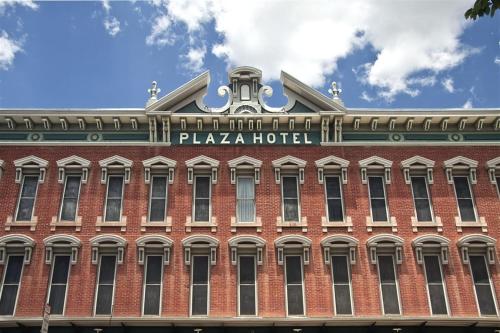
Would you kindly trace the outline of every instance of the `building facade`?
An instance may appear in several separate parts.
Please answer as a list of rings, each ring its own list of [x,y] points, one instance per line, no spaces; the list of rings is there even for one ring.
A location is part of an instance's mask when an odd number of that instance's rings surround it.
[[[203,104],[210,78],[207,72],[159,99],[156,82],[149,91],[150,96],[145,109],[0,109],[0,272],[0,332],[40,332],[47,302],[50,306],[49,332],[152,332],[498,332],[500,283],[498,242],[500,228],[500,109],[406,109],[390,110],[345,108],[334,84],[328,98],[283,71],[283,88],[289,102],[283,107],[271,107],[266,102],[273,89],[262,84],[260,70],[244,66],[229,72],[229,84],[218,89],[228,102],[218,109]]]

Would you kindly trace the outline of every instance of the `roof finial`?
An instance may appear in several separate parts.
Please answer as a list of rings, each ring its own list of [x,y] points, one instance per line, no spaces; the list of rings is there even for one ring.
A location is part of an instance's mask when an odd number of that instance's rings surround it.
[[[148,106],[157,101],[157,96],[161,91],[161,89],[157,87],[157,82],[155,81],[153,81],[150,89],[147,90],[150,95],[150,97],[147,103],[147,107]]]
[[[333,100],[340,101],[341,101],[340,94],[342,93],[342,89],[338,88],[337,87],[337,82],[333,81],[331,85],[331,88],[327,91],[333,95]]]

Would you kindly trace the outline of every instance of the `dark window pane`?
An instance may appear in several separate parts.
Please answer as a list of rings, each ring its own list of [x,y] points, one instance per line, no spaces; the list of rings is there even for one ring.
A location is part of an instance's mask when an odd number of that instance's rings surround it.
[[[159,315],[160,304],[160,300],[161,286],[159,285],[147,285],[146,287],[145,285],[144,306],[144,314],[147,315]]]
[[[329,221],[343,221],[343,214],[342,203],[341,199],[328,199],[328,207]]]
[[[395,283],[396,279],[395,278],[394,266],[393,261],[393,257],[391,256],[379,256],[378,259],[379,270],[380,274],[380,278],[382,283]]]
[[[74,221],[76,217],[77,203],[77,199],[69,198],[65,198],[63,201],[63,205],[61,211],[61,220],[68,221]]]
[[[485,260],[483,256],[470,256],[469,258],[472,271],[473,279],[474,283],[480,283],[489,284],[490,282],[487,268]]]
[[[446,300],[445,298],[443,286],[442,284],[431,284],[429,285],[428,285],[431,304],[432,314],[436,315],[441,314],[447,314]]]
[[[81,176],[68,176],[66,180],[66,185],[64,195],[65,198],[74,198],[74,199],[78,198],[79,194]]]
[[[14,313],[15,304],[17,295],[18,286],[17,284],[15,285],[4,285],[3,288],[1,297],[0,302],[0,315],[13,315]]]
[[[297,185],[297,178],[295,177],[283,177],[282,182],[283,180],[283,197],[286,198],[298,198]]]
[[[63,314],[64,308],[65,297],[66,289],[66,284],[60,284],[56,285],[52,285],[51,287],[49,300],[49,304],[51,307],[51,314]]]
[[[252,256],[242,256],[238,259],[240,259],[240,264],[239,268],[240,268],[239,276],[240,284],[254,284],[255,282],[255,270],[254,257]]]
[[[163,261],[163,257],[161,256],[147,256],[147,265],[146,280],[146,284],[161,284],[162,278]]]
[[[39,177],[37,176],[25,176],[24,179],[22,187],[22,191],[21,196],[24,197],[29,197],[33,198],[35,197],[38,184],[38,181]]]
[[[193,256],[193,284],[207,284],[208,282],[208,256]]]
[[[154,176],[152,180],[152,194],[151,192],[152,197],[157,198],[165,198],[166,196],[167,181],[167,177],[164,177]]]
[[[286,259],[286,280],[287,284],[302,284],[301,258],[300,256],[287,256]]]
[[[101,259],[99,277],[99,284],[114,284],[115,264],[116,260],[116,256],[102,256]]]
[[[66,284],[68,280],[68,276],[70,260],[70,256],[61,256],[57,255],[59,256],[55,256],[54,262],[54,266],[52,276],[52,283]]]
[[[464,221],[475,222],[476,220],[475,214],[474,212],[473,203],[471,199],[458,199],[458,204],[460,212],[461,220]]]
[[[412,185],[412,187],[414,198],[428,198],[427,188],[425,178],[423,177],[411,177]]]
[[[496,315],[496,312],[495,305],[490,285],[476,285],[476,292],[480,310],[481,315]]]
[[[468,178],[466,177],[453,177],[454,181],[457,198],[471,198],[471,195],[468,182]]]
[[[432,221],[432,216],[430,208],[430,204],[428,199],[415,199],[415,205],[417,216],[418,221]]]
[[[385,197],[384,193],[384,189],[383,178],[381,177],[369,177],[369,186],[370,194],[371,198],[383,198]]]
[[[240,288],[240,315],[254,315],[256,314],[255,299],[255,285],[241,285]]]
[[[98,294],[96,304],[96,314],[99,315],[107,315],[111,314],[112,301],[113,293],[113,285],[99,285],[98,290]]]
[[[21,198],[19,203],[19,207],[17,216],[16,220],[21,221],[27,221],[31,220],[32,216],[32,213],[34,205],[35,199],[33,198]]]
[[[428,283],[442,283],[442,279],[440,271],[439,259],[438,256],[426,256],[424,257],[425,265],[426,275]]]
[[[387,215],[386,204],[385,199],[372,199],[371,202],[372,213],[372,217],[373,221],[388,221]]]
[[[399,305],[397,292],[397,288],[395,284],[383,284],[381,289],[382,289],[383,302],[384,308],[384,313],[387,314],[400,314]]]
[[[18,284],[20,281],[22,271],[24,256],[9,256],[4,281],[5,284]]]
[[[166,200],[164,199],[153,199],[151,200],[150,215],[150,221],[164,221],[165,219],[165,210]]]
[[[208,286],[206,285],[193,285],[192,290],[192,315],[206,315],[207,313],[208,301],[207,297],[208,293]]]
[[[303,315],[304,313],[304,308],[302,290],[302,285],[288,285],[287,287],[288,313],[290,315]]]
[[[106,209],[106,221],[120,221],[121,201],[121,199],[108,199]]]
[[[210,200],[208,199],[196,199],[195,202],[195,221],[209,221],[210,219],[209,215],[210,209]]]
[[[298,210],[298,200],[296,199],[284,199],[284,220],[287,221],[299,221]]]
[[[335,285],[334,289],[335,299],[335,303],[336,313],[339,314],[351,314],[352,312],[350,293],[350,289],[349,285]]]
[[[195,178],[196,180],[195,189],[196,193],[195,194],[196,198],[209,198],[210,196],[210,177],[201,177],[199,176]]]
[[[349,283],[350,278],[349,277],[348,269],[347,256],[332,256],[332,261],[333,279],[335,284],[345,284]]]
[[[109,177],[108,192],[108,198],[121,198],[122,194],[123,178],[122,176],[112,176],[114,177]]]
[[[337,177],[326,177],[326,183],[325,181],[326,187],[327,197],[330,198],[339,198],[341,197],[340,186],[339,178]]]

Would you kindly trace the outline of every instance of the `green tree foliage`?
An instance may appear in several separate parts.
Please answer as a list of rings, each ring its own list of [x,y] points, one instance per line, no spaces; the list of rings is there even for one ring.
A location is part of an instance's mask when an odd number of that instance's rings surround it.
[[[476,0],[473,6],[466,11],[464,15],[466,19],[471,19],[475,20],[479,17],[486,15],[493,17],[496,10],[500,8],[500,0]]]

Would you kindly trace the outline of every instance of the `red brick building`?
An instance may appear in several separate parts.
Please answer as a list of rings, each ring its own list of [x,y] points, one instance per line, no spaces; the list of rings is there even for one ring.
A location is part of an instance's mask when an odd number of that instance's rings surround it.
[[[335,85],[327,98],[284,72],[281,79],[289,103],[279,108],[267,106],[265,99],[273,90],[261,84],[261,71],[244,66],[229,72],[229,84],[218,90],[229,99],[222,108],[209,108],[202,103],[210,79],[207,72],[158,100],[156,84],[150,89],[151,97],[145,109],[87,110],[0,110],[0,270],[2,274],[0,297],[0,332],[39,332],[46,302],[51,305],[50,332],[140,332],[400,332],[493,332],[500,327],[499,312],[500,279],[497,243],[500,229],[500,109],[408,110],[349,109],[343,106]]]

